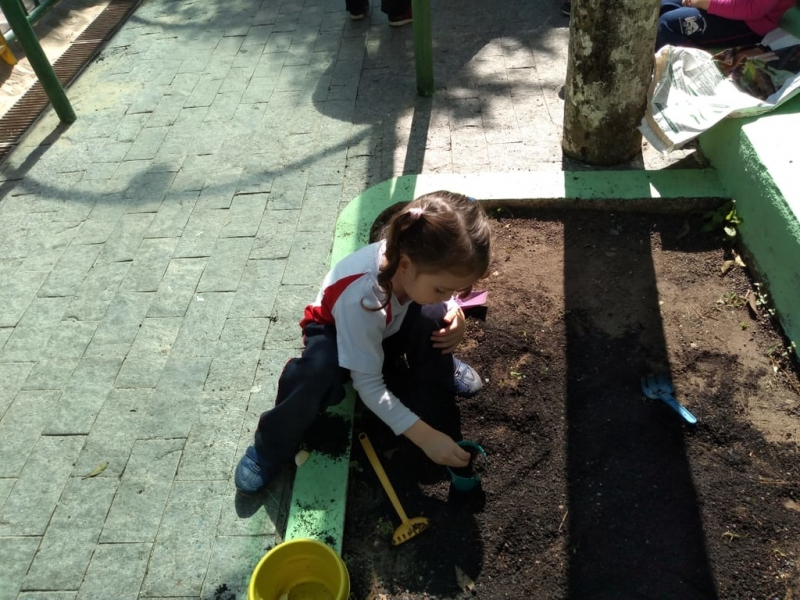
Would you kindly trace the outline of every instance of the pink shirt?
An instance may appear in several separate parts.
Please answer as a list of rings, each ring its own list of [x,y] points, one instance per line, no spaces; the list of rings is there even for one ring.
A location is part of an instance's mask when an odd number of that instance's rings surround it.
[[[796,0],[710,0],[707,13],[733,20],[744,21],[751,30],[760,35],[764,35],[777,27],[780,20],[784,13],[794,5]]]

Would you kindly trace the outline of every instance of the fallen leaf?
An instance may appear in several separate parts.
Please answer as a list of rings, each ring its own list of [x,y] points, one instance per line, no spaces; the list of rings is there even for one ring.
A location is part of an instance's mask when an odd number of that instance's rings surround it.
[[[790,499],[788,499],[784,501],[784,507],[788,509],[800,512],[800,504]]]
[[[734,265],[736,263],[732,260],[727,260],[723,262],[721,269],[722,274],[726,274]]]
[[[752,313],[757,320],[760,316],[759,313],[755,295],[752,290],[748,290],[745,295],[745,298]]]
[[[455,567],[457,585],[465,592],[471,591],[474,589],[475,585],[472,579],[464,573],[464,572],[457,564]]]
[[[301,467],[308,459],[310,455],[308,451],[304,450],[297,451],[297,453],[294,460],[297,467]]]
[[[109,463],[107,462],[102,462],[89,473],[81,478],[84,479],[94,477],[98,475],[104,471],[108,467]]]
[[[739,266],[746,269],[746,265],[741,257],[737,254],[735,256],[735,263]]]

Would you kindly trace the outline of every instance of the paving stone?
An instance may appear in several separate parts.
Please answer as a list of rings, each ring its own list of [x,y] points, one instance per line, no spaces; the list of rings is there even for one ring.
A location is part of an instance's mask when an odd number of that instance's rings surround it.
[[[132,263],[107,262],[105,263],[95,263],[82,283],[65,314],[63,319],[75,319],[81,321],[100,321],[105,315],[108,308],[114,299],[117,290],[127,271]]]
[[[164,365],[158,384],[159,391],[168,390],[173,393],[183,390],[193,394],[202,390],[209,370],[212,359],[208,357],[187,358],[171,356]],[[182,423],[179,428],[183,428],[186,424]],[[169,413],[166,413],[165,418],[169,417]]]
[[[199,79],[194,87],[192,92],[185,101],[183,106],[187,108],[198,107],[206,107],[210,106],[214,98],[218,92],[222,82],[221,78],[212,78],[206,75],[202,75]]]
[[[4,439],[0,448],[0,477],[18,477],[32,452],[55,408],[61,395],[61,391],[23,391],[18,393],[0,420],[0,439]]]
[[[38,296],[70,296],[75,294],[86,275],[93,265],[99,255],[101,248],[97,245],[81,245],[73,244],[65,250],[39,290]],[[84,229],[82,224],[81,233]]]
[[[266,318],[258,319],[249,318],[243,319],[229,318],[226,322],[216,350],[205,388],[207,391],[224,390],[236,390],[249,391],[253,384],[253,378],[270,320]]]
[[[70,302],[70,298],[64,297],[60,298],[36,298],[32,302],[8,339],[0,352],[0,362],[31,362],[40,357],[42,348],[46,345],[54,330],[59,326],[62,317]]]
[[[326,223],[335,222],[341,199],[341,185],[323,185],[313,186],[309,185],[306,190],[305,199],[298,222],[297,232],[329,232],[330,228]]]
[[[194,258],[210,256],[228,212],[221,210],[199,210],[196,205],[187,223],[180,241],[174,253],[174,258]]]
[[[120,286],[120,291],[151,292],[156,292],[169,264],[174,250],[178,242],[178,238],[157,238],[153,239],[143,239],[137,251],[132,264]]]
[[[253,237],[241,237],[227,238],[219,237],[201,278],[197,288],[197,293],[236,291],[247,261],[254,239]]]
[[[282,282],[283,285],[320,284],[329,268],[330,262],[330,252],[332,245],[333,237],[331,232],[298,231],[295,235]]]
[[[48,271],[24,271],[18,270],[10,280],[4,280],[0,290],[0,327],[15,327],[22,317],[48,275]]]
[[[229,209],[234,195],[232,182],[238,182],[242,169],[238,167],[222,170],[218,170],[208,175],[202,191],[198,199],[197,206],[197,210],[222,209]]]
[[[40,349],[40,358],[55,359],[60,357],[73,358],[78,358],[82,357],[98,325],[97,321],[82,321],[64,320],[59,323],[52,333],[44,349]]]
[[[0,511],[0,538],[7,536],[40,536],[44,534],[66,483],[69,479],[76,459],[84,442],[84,436],[40,436],[25,465],[14,488]]]
[[[137,334],[142,322],[147,314],[151,304],[155,297],[155,293],[139,292],[121,292],[117,293],[100,322],[86,351],[86,356],[105,356],[124,357]]]
[[[273,315],[273,320],[267,333],[266,342],[266,347],[287,345],[286,344],[296,345],[300,342],[301,331],[298,325],[303,314],[305,308],[317,295],[319,288],[319,283],[315,285],[291,285],[283,284],[278,292]]]
[[[100,543],[152,543],[155,539],[164,511],[185,440],[181,439],[150,439],[136,442],[105,521],[100,537]]]
[[[178,258],[170,261],[158,290],[147,314],[148,317],[158,317],[183,316],[195,295],[196,288],[202,273],[206,266],[207,258]]]
[[[271,191],[271,195],[270,208],[274,210],[292,210],[302,208],[309,175],[304,171],[285,172],[275,179]]]
[[[77,596],[77,600],[95,600],[99,598],[113,598],[117,600],[137,600],[146,569],[152,546],[148,543],[127,543],[125,544],[99,544],[96,548]],[[125,564],[123,569],[118,567]]]
[[[180,237],[198,198],[199,193],[195,191],[168,193],[145,235],[145,238],[176,238]]]
[[[10,494],[13,488],[16,483],[16,478],[0,478],[0,506],[3,505]]]
[[[166,596],[189,593],[195,596],[200,595],[212,549],[216,524],[218,520],[226,486],[220,481],[199,482],[185,481],[174,484],[153,549],[141,593],[146,596],[161,595]]]
[[[216,346],[233,300],[234,294],[229,292],[209,292],[197,294],[187,310],[184,321],[172,349],[171,358],[188,357],[205,357],[214,356]]]
[[[66,385],[75,369],[80,361],[78,357],[68,358],[58,358],[40,360],[35,364],[28,377],[23,385],[23,389],[32,390],[62,390]]]
[[[77,590],[80,586],[92,556],[107,513],[117,488],[117,480],[110,478],[73,478],[68,481],[22,586],[26,590]]]
[[[35,591],[30,592],[26,591],[27,592],[22,592],[17,596],[17,600],[74,600],[77,596],[77,592],[72,591],[62,592],[57,592]]]
[[[220,233],[221,238],[253,237],[257,234],[266,205],[269,198],[269,194],[257,193],[234,195],[229,213]]]
[[[40,543],[40,537],[0,537],[0,579],[3,583],[0,587],[0,600],[16,600],[24,578]]]
[[[272,317],[274,304],[285,269],[286,261],[282,260],[249,260],[246,266],[229,312],[229,317]]]
[[[15,362],[13,363],[0,363],[0,419],[2,418],[29,375],[34,365],[34,362]]]
[[[203,585],[203,597],[214,598],[218,590],[224,590],[233,597],[240,598],[246,598],[250,575],[264,554],[275,545],[276,541],[273,535],[253,535],[249,536],[216,536],[208,568],[208,574]]]
[[[74,468],[74,475],[83,476],[90,473],[99,465],[107,463],[105,470],[96,477],[100,478],[119,478],[125,469],[134,445],[142,430],[142,426],[148,413],[153,391],[144,389],[114,389],[107,397],[91,428]]]
[[[150,212],[145,214],[126,214],[121,217],[106,244],[98,260],[103,262],[110,261],[115,262],[132,261],[143,238],[154,217]]]
[[[173,169],[169,166],[170,160],[176,160],[172,158],[149,162],[145,170],[137,173],[124,192],[124,196],[129,199],[127,203],[127,213],[155,213],[160,207],[176,175]],[[155,167],[161,165],[160,169]]]
[[[244,90],[217,94],[204,118],[204,123],[213,122],[223,122],[230,121],[240,103],[243,96]]]
[[[72,435],[88,433],[96,417],[112,388],[122,362],[121,358],[84,357],[80,361],[66,385],[56,408],[52,411],[50,420],[44,431],[45,435]]]
[[[208,481],[219,480],[226,482],[230,479],[233,467],[238,458],[236,454],[241,425],[249,395],[248,391],[236,392],[214,392],[203,392],[198,403],[198,412],[188,436],[181,461],[179,465],[176,480]]]
[[[115,382],[115,388],[131,389],[146,388],[155,388],[160,380],[162,371],[167,362],[167,358],[162,356],[145,356],[137,358],[126,357]]]

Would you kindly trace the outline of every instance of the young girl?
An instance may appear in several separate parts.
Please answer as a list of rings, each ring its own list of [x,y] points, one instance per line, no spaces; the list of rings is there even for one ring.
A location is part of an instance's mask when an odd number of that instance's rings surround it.
[[[661,0],[660,16],[657,35],[656,50],[666,45],[706,48],[722,48],[759,43],[766,33],[776,28],[783,14],[795,4],[795,0]]]
[[[490,232],[486,216],[479,203],[460,194],[442,191],[424,195],[400,210],[388,223],[384,240],[362,248],[337,263],[327,275],[315,302],[307,306],[301,324],[305,347],[300,358],[288,361],[279,380],[275,408],[261,414],[253,445],[248,447],[235,470],[235,487],[245,494],[258,492],[276,476],[283,462],[293,458],[305,433],[321,411],[345,398],[344,384],[350,379],[362,402],[397,434],[403,434],[436,463],[454,467],[466,467],[470,456],[454,440],[421,417],[440,414],[433,400],[445,392],[467,397],[481,390],[481,379],[471,367],[453,357],[452,352],[461,340],[465,329],[464,314],[453,299],[454,294],[470,292],[472,285],[486,273],[489,264]],[[400,363],[407,364],[403,387],[414,391],[401,400],[388,389],[383,376],[393,378]]]

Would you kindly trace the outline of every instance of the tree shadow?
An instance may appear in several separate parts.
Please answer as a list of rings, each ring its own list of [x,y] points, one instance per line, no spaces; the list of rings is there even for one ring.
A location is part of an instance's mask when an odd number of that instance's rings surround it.
[[[578,219],[565,219],[565,296],[568,373],[566,384],[569,518],[569,598],[656,598],[688,600],[717,598],[695,489],[686,454],[685,439],[693,430],[661,403],[644,400],[639,379],[652,371],[668,371],[669,363],[660,314],[658,292],[650,247],[651,221],[640,219],[636,230],[620,234],[642,240],[639,251],[608,257],[609,229],[613,228],[613,215],[598,213],[595,220],[604,224],[590,230]],[[630,300],[621,304],[620,294]]]

